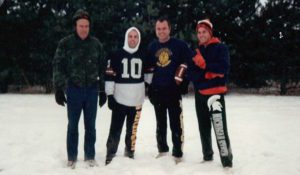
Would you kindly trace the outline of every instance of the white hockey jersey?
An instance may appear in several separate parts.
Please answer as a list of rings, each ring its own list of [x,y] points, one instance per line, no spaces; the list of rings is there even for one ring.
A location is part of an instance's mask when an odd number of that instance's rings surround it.
[[[133,27],[128,29],[125,36],[125,40],[123,49],[117,51],[109,55],[107,60],[108,62],[106,73],[105,82],[105,91],[107,95],[113,95],[116,101],[121,104],[127,106],[138,106],[143,104],[145,97],[145,93],[144,74],[146,69],[148,69],[145,63],[145,53],[138,49],[140,41],[135,48],[129,48],[127,42],[127,36],[129,32],[133,29],[137,31],[140,38],[140,34],[137,28]],[[149,82],[149,76],[146,76],[148,80]]]

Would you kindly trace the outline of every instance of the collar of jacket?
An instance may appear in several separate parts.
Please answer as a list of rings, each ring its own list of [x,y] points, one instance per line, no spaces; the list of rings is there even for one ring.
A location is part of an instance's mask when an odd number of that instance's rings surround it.
[[[90,39],[90,35],[88,34],[87,38],[86,38],[83,40],[79,37],[76,31],[75,30],[74,35],[76,39],[76,40],[83,41],[88,41],[86,40]]]
[[[202,46],[206,47],[211,44],[221,43],[220,39],[216,37],[212,37],[209,41],[203,44],[201,44],[199,43],[200,46]]]

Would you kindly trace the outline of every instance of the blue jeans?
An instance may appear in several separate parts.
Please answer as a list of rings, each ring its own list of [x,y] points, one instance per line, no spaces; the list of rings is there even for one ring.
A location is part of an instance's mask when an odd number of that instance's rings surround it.
[[[84,121],[85,133],[84,142],[84,146],[85,160],[95,159],[95,153],[96,131],[95,124],[96,120],[97,108],[98,95],[97,91],[97,87],[80,87],[69,85],[66,92],[67,96],[67,102],[68,120],[67,141],[67,145],[68,161],[76,161],[78,152],[78,125],[82,109],[83,111]]]

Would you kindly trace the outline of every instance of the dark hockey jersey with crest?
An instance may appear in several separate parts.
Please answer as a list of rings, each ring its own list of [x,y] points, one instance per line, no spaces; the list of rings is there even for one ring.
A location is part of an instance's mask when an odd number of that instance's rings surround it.
[[[166,43],[161,43],[157,40],[155,40],[149,45],[148,50],[148,58],[150,62],[149,64],[154,67],[154,74],[152,80],[152,86],[161,89],[176,89],[177,87],[174,77],[177,69],[181,64],[186,63],[188,59],[192,56],[192,53],[185,42],[174,38],[170,38]]]

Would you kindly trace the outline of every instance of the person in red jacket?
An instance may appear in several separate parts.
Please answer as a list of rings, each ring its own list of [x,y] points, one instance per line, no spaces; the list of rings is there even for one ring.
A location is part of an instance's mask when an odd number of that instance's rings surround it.
[[[195,91],[195,103],[201,139],[203,156],[204,161],[213,161],[213,153],[211,137],[211,126],[213,126],[215,133],[219,151],[221,160],[223,167],[232,167],[232,161],[233,157],[228,133],[225,106],[225,100],[224,96],[228,90],[226,84],[229,68],[229,53],[226,45],[221,43],[219,39],[213,36],[213,24],[207,19],[199,21],[196,28],[197,36],[199,43],[193,57],[189,62],[188,69],[188,77],[193,83]]]

